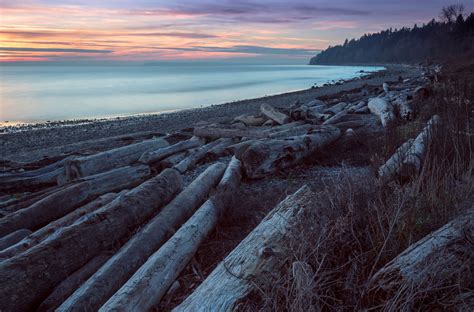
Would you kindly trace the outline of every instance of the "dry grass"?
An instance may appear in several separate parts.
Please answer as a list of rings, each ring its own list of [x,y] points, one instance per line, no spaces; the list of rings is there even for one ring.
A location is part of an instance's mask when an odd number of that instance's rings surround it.
[[[472,277],[456,278],[436,284],[427,283],[419,289],[404,290],[378,305],[367,298],[367,285],[372,276],[384,265],[413,243],[444,224],[460,213],[459,204],[474,194],[473,171],[474,167],[473,130],[474,88],[469,83],[448,80],[435,87],[435,92],[428,100],[419,104],[420,115],[414,122],[398,126],[387,133],[373,157],[375,168],[408,138],[414,137],[432,114],[440,114],[443,122],[436,132],[420,174],[407,183],[396,182],[383,183],[375,178],[360,177],[345,173],[334,179],[324,190],[319,192],[315,203],[317,212],[306,217],[291,237],[291,251],[283,267],[270,279],[255,281],[258,290],[242,303],[243,310],[254,311],[350,311],[368,309],[392,311],[399,310],[450,310],[457,304],[453,298],[474,288]]]

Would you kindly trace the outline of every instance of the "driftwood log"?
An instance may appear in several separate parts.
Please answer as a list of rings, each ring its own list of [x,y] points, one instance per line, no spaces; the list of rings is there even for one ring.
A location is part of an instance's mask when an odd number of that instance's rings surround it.
[[[4,181],[0,182],[0,191],[7,191],[16,190],[36,188],[42,187],[53,186],[57,184],[58,176],[64,172],[64,168],[58,168],[54,170],[49,172],[48,172],[35,176],[24,177],[8,179],[8,181]]]
[[[381,122],[384,127],[388,126],[392,121],[394,121],[396,117],[394,113],[393,107],[386,99],[382,98],[372,98],[368,103],[368,107],[371,113],[375,114],[379,117]]]
[[[2,283],[0,290],[0,311],[24,311],[36,309],[39,305],[58,284],[101,252],[110,249],[130,234],[133,230],[144,222],[158,209],[169,202],[180,189],[182,184],[180,175],[176,170],[167,169],[159,175],[147,181],[118,198],[99,210],[89,214],[77,222],[63,229],[47,240],[16,256],[0,262],[0,279]],[[34,291],[30,288],[34,285]]]
[[[141,182],[150,175],[150,170],[148,166],[144,165],[139,166],[123,167],[89,177],[83,181],[55,192],[30,206],[10,214],[0,220],[0,235],[5,235],[19,229],[25,229],[36,230],[50,222],[66,215],[77,207],[90,201],[103,194],[135,186]]]
[[[472,259],[474,259],[474,249],[472,245],[472,241],[474,230],[474,205],[471,201],[470,207],[464,214],[456,218],[439,229],[420,240],[411,246],[377,272],[370,281],[368,297],[374,302],[387,304],[394,300],[402,300],[410,297],[413,291],[428,286],[432,283],[436,285],[452,280],[465,279],[469,282],[472,277]]]
[[[31,230],[25,229],[20,229],[1,238],[0,239],[0,254],[4,250],[14,245],[20,241],[24,238],[32,233]]]
[[[208,152],[215,147],[223,144],[227,146],[233,143],[233,140],[229,138],[222,138],[209,143],[197,149],[173,167],[173,168],[177,170],[181,173],[185,173],[186,171],[190,169],[205,157]]]
[[[149,164],[157,162],[179,152],[198,147],[204,144],[200,140],[196,138],[192,138],[192,139],[184,141],[179,142],[173,145],[157,149],[153,151],[149,151],[142,154],[139,160],[142,163]]]
[[[241,115],[235,118],[234,119],[235,122],[240,122],[246,125],[247,126],[259,126],[263,125],[266,121],[267,120],[266,118],[257,116],[249,115],[243,114],[245,115]]]
[[[88,156],[76,157],[70,158],[64,163],[65,175],[65,182],[75,180],[84,177],[107,171],[115,168],[129,165],[137,162],[141,155],[146,152],[155,150],[169,145],[166,140],[158,138],[145,141],[102,152]]]
[[[4,259],[12,257],[38,244],[49,237],[55,232],[63,228],[72,224],[81,217],[102,207],[114,200],[119,194],[113,193],[109,193],[104,195],[103,195],[89,203],[71,212],[63,217],[52,222],[27,236],[17,243],[1,251],[0,252],[0,259]],[[122,194],[127,191],[122,191],[120,194]]]
[[[260,105],[260,110],[263,115],[281,125],[286,124],[291,122],[291,118],[287,115],[274,108],[271,105],[264,103]]]
[[[213,187],[217,184],[225,169],[225,164],[217,163],[208,168],[174,199],[167,205],[142,229],[136,234],[86,282],[65,301],[57,311],[69,311],[98,310],[136,271],[166,240],[204,201]]]
[[[110,254],[105,253],[97,256],[90,261],[59,284],[54,290],[41,304],[36,311],[38,312],[49,311],[55,311],[61,304],[65,300],[83,283],[102,266],[107,259],[110,258]]]
[[[110,298],[99,311],[146,311],[159,302],[172,284],[194,255],[198,247],[215,226],[240,182],[240,162],[233,156],[217,188],[216,194],[204,203],[197,211],[159,250],[149,257],[146,263],[131,277],[129,281]]]
[[[305,135],[292,137],[285,139],[275,139],[256,142],[246,149],[240,158],[244,171],[249,178],[258,178],[263,177],[267,174],[272,173],[297,164],[310,155],[314,153],[319,149],[338,139],[342,132],[336,127],[326,126]]]
[[[231,129],[212,127],[200,127],[194,129],[194,135],[198,137],[217,138],[239,138],[243,137],[254,138],[265,138],[269,136],[265,131],[257,130],[249,130]]]
[[[288,236],[291,229],[305,210],[310,209],[314,195],[308,186],[304,186],[295,193],[289,196],[274,208],[250,234],[217,266],[200,286],[182,303],[172,311],[233,311],[238,301],[242,299],[252,291],[259,279],[264,279],[268,272],[277,272],[286,259],[285,252],[288,248]]]

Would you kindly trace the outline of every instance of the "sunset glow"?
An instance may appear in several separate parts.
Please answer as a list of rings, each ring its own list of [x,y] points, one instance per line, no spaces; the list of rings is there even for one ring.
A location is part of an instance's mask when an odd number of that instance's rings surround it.
[[[318,50],[339,43],[347,37],[354,37],[369,32],[377,31],[389,25],[405,25],[415,20],[421,22],[434,15],[442,5],[444,1],[426,1],[426,11],[413,10],[411,1],[398,1],[395,9],[390,8],[390,4],[378,5],[379,1],[290,1],[216,1],[212,0],[192,1],[152,1],[148,0],[128,1],[84,1],[27,0],[23,1],[0,1],[0,62],[27,61],[129,61],[180,60],[269,57],[301,59],[303,63]],[[348,6],[348,2],[360,4]]]

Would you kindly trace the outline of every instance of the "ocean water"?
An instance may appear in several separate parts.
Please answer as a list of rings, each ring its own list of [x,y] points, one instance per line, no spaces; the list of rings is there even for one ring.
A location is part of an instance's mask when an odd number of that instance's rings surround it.
[[[336,80],[353,78],[362,75],[359,71],[369,72],[381,70],[381,67],[284,65],[199,65],[195,66],[173,65],[142,65],[138,66],[0,66],[0,122],[11,124],[21,122],[35,122],[53,120],[112,117],[148,113],[157,113],[205,106],[304,89]]]

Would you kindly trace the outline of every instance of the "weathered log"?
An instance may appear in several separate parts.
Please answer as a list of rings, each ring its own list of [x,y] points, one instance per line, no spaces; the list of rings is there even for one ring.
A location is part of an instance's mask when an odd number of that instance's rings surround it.
[[[329,125],[334,124],[340,121],[342,118],[343,117],[348,114],[348,109],[346,109],[344,110],[339,112],[333,116],[323,122],[322,125]]]
[[[233,311],[238,301],[248,295],[255,287],[255,282],[268,276],[268,272],[276,273],[287,258],[285,252],[288,248],[288,238],[292,228],[298,221],[304,211],[311,209],[313,194],[309,187],[304,186],[295,193],[289,196],[274,208],[250,234],[217,266],[200,286],[183,302],[172,311]]]
[[[388,94],[390,91],[389,85],[387,83],[383,83],[383,84],[382,86],[385,93]]]
[[[148,166],[144,165],[139,166],[125,167],[116,169],[103,173],[88,177],[83,181],[60,190],[48,196],[28,207],[17,211],[6,216],[0,220],[0,235],[5,235],[19,229],[24,229],[36,230],[41,227],[52,221],[62,217],[70,212],[80,205],[84,204],[103,194],[135,186],[141,182],[150,175],[150,170]]]
[[[19,241],[15,244],[1,251],[0,252],[0,259],[4,259],[12,257],[38,244],[52,235],[52,234],[61,229],[72,224],[79,219],[79,218],[104,206],[116,198],[119,194],[113,193],[110,193],[103,195],[89,203],[73,211],[61,218],[50,223]],[[122,191],[120,194],[122,194],[127,191]]]
[[[104,264],[106,260],[110,258],[110,254],[105,253],[100,255],[99,255],[94,258],[59,284],[54,290],[41,304],[36,311],[38,312],[47,311],[54,311],[78,288]]]
[[[230,129],[211,127],[204,128],[194,128],[194,135],[198,137],[219,138],[239,138],[243,137],[254,138],[265,138],[269,136],[265,131],[257,130],[248,130],[234,129]]]
[[[34,170],[29,170],[21,172],[16,173],[0,174],[0,183],[3,183],[24,178],[29,178],[43,175],[54,171],[58,169],[63,168],[65,159],[61,160],[53,163]]]
[[[49,172],[36,176],[16,178],[17,179],[10,179],[9,181],[0,183],[0,191],[5,191],[23,189],[28,189],[36,187],[42,187],[53,186],[57,184],[57,179],[60,174],[64,172],[64,168],[58,168],[53,171]]]
[[[319,126],[306,124],[301,126],[300,126],[280,131],[276,132],[273,132],[268,136],[272,139],[280,139],[289,137],[296,136],[304,135],[310,132],[319,128]]]
[[[88,156],[77,157],[68,159],[64,164],[66,181],[70,181],[110,170],[115,168],[129,165],[136,162],[144,152],[155,150],[169,145],[167,141],[162,139],[153,139],[129,145]]]
[[[360,102],[354,105],[353,105],[349,108],[348,109],[348,113],[354,113],[359,110],[363,108],[367,105],[365,101],[360,101]]]
[[[291,122],[291,118],[287,115],[274,108],[271,105],[264,103],[260,106],[260,110],[263,115],[270,119],[275,121],[276,122],[281,125],[286,124]]]
[[[435,127],[439,124],[441,120],[439,116],[435,115],[430,119],[425,127],[414,140],[410,140],[402,145],[395,153],[379,170],[379,176],[385,179],[391,179],[395,177],[398,177],[402,179],[408,179],[419,173],[422,167],[426,152],[427,149],[432,140],[432,135]]]
[[[408,121],[413,119],[414,115],[414,111],[409,102],[406,96],[401,95],[397,97],[392,101],[393,105],[398,108],[398,111],[401,118]]]
[[[355,129],[364,127],[368,128],[372,128],[376,126],[377,122],[378,119],[372,118],[365,118],[367,119],[354,120],[350,121],[346,121],[333,124],[332,126],[336,127],[342,131],[346,131],[347,129],[351,128]]]
[[[238,159],[242,155],[244,151],[254,143],[258,140],[255,139],[250,139],[252,140],[247,140],[228,146],[226,149],[230,155],[235,155]]]
[[[392,105],[385,99],[383,98],[372,98],[368,103],[368,107],[371,113],[375,114],[379,117],[381,122],[384,127],[389,125],[391,122],[395,120],[395,116]]]
[[[211,149],[207,152],[204,158],[204,161],[210,161],[218,159],[221,157],[225,156],[230,155],[227,149],[229,146],[235,143],[235,140],[230,138],[224,140],[219,144]]]
[[[436,285],[453,280],[455,276],[467,278],[469,283],[471,275],[469,263],[474,257],[474,249],[469,237],[474,231],[474,204],[471,203],[469,209],[462,215],[456,218],[439,229],[428,235],[409,247],[377,272],[370,280],[368,298],[378,303],[386,303],[402,299],[406,296],[411,296],[414,289],[419,289],[432,283]],[[456,283],[460,282],[456,279]]]
[[[244,124],[248,126],[259,126],[263,125],[266,121],[267,120],[266,118],[257,116],[249,115],[244,114],[234,118],[234,121],[243,123]]]
[[[274,127],[269,130],[269,133],[273,133],[290,129],[304,125],[306,122],[301,120],[299,121],[294,121],[283,125],[279,125]]]
[[[0,262],[0,279],[2,283],[0,290],[0,311],[23,311],[35,309],[59,283],[81,267],[98,254],[111,248],[130,234],[133,230],[144,222],[158,209],[169,202],[180,189],[182,184],[180,175],[175,169],[166,169],[159,175],[145,182],[118,198],[99,210],[89,214],[80,220],[58,232],[52,237],[24,252],[14,257]],[[34,285],[34,291],[30,288]]]
[[[0,208],[7,213],[11,213],[21,209],[25,208],[57,191],[62,188],[58,186],[54,186],[46,189],[17,198],[8,201],[1,205],[0,204]]]
[[[189,154],[188,150],[183,152],[180,152],[170,156],[160,161],[158,166],[160,170],[166,169],[167,168],[171,168],[176,165],[181,161],[186,158]]]
[[[229,145],[232,143],[232,139],[228,138],[222,138],[209,143],[199,148],[184,159],[177,164],[173,168],[177,170],[181,173],[185,172],[191,168],[204,158],[207,152],[213,148],[225,142],[225,143]]]
[[[157,162],[163,159],[176,153],[201,146],[203,142],[197,138],[192,138],[192,139],[184,141],[179,142],[173,145],[157,149],[153,151],[149,151],[142,154],[139,160],[142,163],[149,164]]]
[[[159,250],[149,257],[143,266],[103,305],[99,311],[130,311],[135,310],[144,311],[148,310],[155,304],[159,302],[174,281],[192,258],[200,244],[213,229],[224,211],[240,182],[240,162],[233,156],[217,188],[216,193],[199,208],[193,215]]]
[[[310,107],[314,107],[318,106],[322,107],[326,106],[326,103],[323,101],[318,99],[314,99],[316,100],[313,100],[305,104],[306,106]]]
[[[324,113],[328,114],[332,114],[334,115],[340,112],[348,107],[348,104],[344,102],[341,102],[337,104],[332,106],[324,111]]]
[[[353,112],[356,114],[369,114],[370,112],[370,108],[369,110],[368,106],[363,106],[365,107],[360,108]]]
[[[277,125],[278,124],[274,121],[270,119],[266,121],[262,126],[269,127]]]
[[[217,183],[221,177],[226,167],[223,163],[216,163],[208,168],[174,199],[167,205],[143,228],[136,234],[110,259],[59,307],[57,311],[69,311],[98,310],[136,271],[166,240],[173,233],[188,219],[207,197],[210,191]]]
[[[240,158],[244,171],[249,178],[259,178],[287,167],[293,166],[302,161],[302,159],[316,152],[321,148],[334,141],[340,137],[341,132],[337,127],[326,126],[305,135],[287,138],[288,139],[275,139],[256,142],[245,151]]]
[[[1,238],[0,239],[0,251],[4,251],[3,250],[8,248],[13,245],[14,245],[20,241],[25,237],[31,234],[32,233],[30,230],[26,229],[20,229]]]

